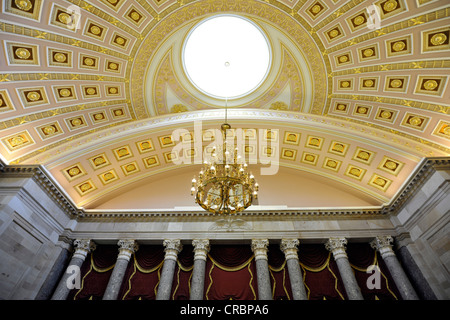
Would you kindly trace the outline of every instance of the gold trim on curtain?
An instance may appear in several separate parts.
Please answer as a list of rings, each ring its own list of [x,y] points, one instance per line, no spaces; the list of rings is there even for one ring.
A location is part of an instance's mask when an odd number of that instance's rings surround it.
[[[251,262],[254,258],[253,254],[247,261],[240,265],[235,267],[228,267],[221,265],[217,262],[208,254],[208,256],[212,263],[212,265],[210,269],[209,274],[210,283],[205,294],[206,300],[209,300],[208,294],[213,283],[213,280],[211,274],[215,266],[222,270],[230,272],[238,271],[242,269],[247,266],[248,271],[251,277],[249,282],[249,286],[251,289],[254,296],[254,300],[256,300],[257,299],[256,294],[251,284],[252,284],[253,278],[253,273],[252,273],[250,268],[251,264]]]
[[[335,289],[337,293],[338,293],[342,300],[346,300],[342,294],[338,289],[337,284],[338,286],[338,280],[336,276],[329,266],[331,255],[331,251],[328,255],[327,259],[324,263],[324,264],[316,268],[312,268],[307,266],[299,261],[300,266],[303,270],[303,280],[305,287],[306,288],[308,292],[307,297],[309,301],[310,294],[310,290],[306,283],[305,278],[306,280],[306,274],[305,270],[316,273],[323,271],[326,267],[330,272],[335,280]]]
[[[90,267],[88,271],[83,277],[81,282],[81,286],[80,288],[74,296],[73,300],[76,300],[77,295],[83,290],[84,286],[84,281],[86,276],[90,274],[92,270],[93,270],[99,273],[103,273],[108,271],[114,268],[115,264],[105,268],[100,268],[95,265],[93,257],[94,256],[94,252],[93,251],[90,255]]]
[[[158,270],[158,282],[155,286],[154,291],[156,297],[157,292],[157,288],[159,284],[161,266],[163,265],[164,261],[164,260],[155,267],[150,269],[145,269],[139,265],[139,264],[136,259],[135,254],[133,254],[133,268],[134,268],[133,272],[129,278],[128,280],[128,284],[129,288],[124,295],[123,294],[122,300],[124,300],[126,296],[127,296],[131,289],[131,280],[134,276],[137,270],[138,270],[142,273],[148,274],[154,272]]]
[[[269,271],[273,280],[272,297],[272,299],[275,295],[276,281],[274,275],[273,277],[273,272],[279,272],[283,271],[283,286],[284,292],[285,292],[288,299],[288,300],[292,300],[291,299],[285,285],[286,275],[286,268],[285,270],[286,261],[284,261],[280,268],[275,268],[269,265]]]
[[[179,278],[180,272],[180,270],[186,272],[192,271],[194,267],[194,265],[187,267],[183,266],[177,259],[178,270],[177,275],[177,284],[175,289],[172,295],[172,300],[175,300],[175,295],[179,287],[180,282]],[[190,288],[191,280],[193,273],[191,273],[188,282],[188,289],[190,293]]]
[[[391,290],[389,287],[388,279],[387,278],[381,270],[380,266],[379,268],[378,257],[376,251],[374,251],[374,258],[372,264],[376,266],[381,274],[385,280],[387,290],[388,290],[393,297],[397,300],[398,300],[397,296]],[[361,268],[351,264],[351,267],[356,270],[362,272],[367,273],[367,269],[369,268]],[[376,299],[378,299],[379,301],[379,299],[375,294]]]

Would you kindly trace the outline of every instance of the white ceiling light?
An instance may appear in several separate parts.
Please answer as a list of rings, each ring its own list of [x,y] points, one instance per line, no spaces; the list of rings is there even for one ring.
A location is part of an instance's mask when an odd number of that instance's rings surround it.
[[[264,79],[268,72],[271,58],[270,50],[267,39],[258,27],[253,23],[241,17],[229,15],[219,15],[199,23],[188,36],[184,46],[183,59],[185,71],[190,79],[197,88],[208,95],[221,98],[233,98],[248,94],[257,88]]]

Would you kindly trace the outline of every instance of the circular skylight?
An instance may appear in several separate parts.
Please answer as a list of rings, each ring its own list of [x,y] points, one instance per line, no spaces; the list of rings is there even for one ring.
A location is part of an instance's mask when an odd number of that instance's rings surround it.
[[[240,17],[228,15],[221,15],[206,20],[197,25],[188,36],[184,46],[183,59],[185,71],[192,82],[199,90],[211,96],[222,98],[233,98],[248,94],[257,88],[265,78],[269,69],[270,61],[270,51],[267,39],[258,27],[248,20]]]

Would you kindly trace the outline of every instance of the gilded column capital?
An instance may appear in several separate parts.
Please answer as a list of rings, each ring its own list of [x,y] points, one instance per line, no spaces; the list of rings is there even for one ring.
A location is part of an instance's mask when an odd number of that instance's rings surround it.
[[[390,256],[395,256],[395,254],[392,248],[393,237],[391,236],[377,236],[375,239],[370,242],[371,247],[375,249],[380,252],[381,256],[384,258]]]
[[[267,255],[269,242],[268,239],[253,239],[251,244],[251,248],[255,255],[255,261],[262,259],[266,260],[268,259]]]
[[[96,245],[95,244],[92,240],[88,239],[77,239],[75,240],[74,240],[73,244],[75,251],[73,255],[74,258],[79,258],[83,260],[86,258],[87,254],[96,249]]]
[[[343,238],[329,238],[329,239],[325,244],[326,249],[332,252],[335,259],[335,260],[341,258],[347,258],[346,250],[345,245],[348,243],[347,239],[342,237]]]
[[[280,244],[280,248],[281,250],[285,255],[286,260],[293,259],[297,259],[298,261],[298,253],[297,255],[298,247],[299,243],[300,243],[298,239],[282,239]]]
[[[183,246],[182,245],[180,240],[178,239],[167,239],[163,241],[163,242],[165,254],[165,260],[177,260],[177,256],[180,251],[181,251]]]
[[[139,247],[137,242],[134,240],[130,240],[126,239],[128,240],[120,240],[118,241],[119,251],[118,259],[124,259],[128,261],[130,260],[131,256],[131,254],[137,251]]]
[[[208,253],[210,249],[209,240],[207,239],[195,239],[191,242],[194,248],[194,260],[200,259],[206,261],[207,257],[207,253]]]

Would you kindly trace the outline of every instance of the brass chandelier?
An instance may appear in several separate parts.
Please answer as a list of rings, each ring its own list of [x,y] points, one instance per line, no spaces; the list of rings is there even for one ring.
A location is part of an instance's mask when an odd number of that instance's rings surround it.
[[[192,182],[191,195],[195,196],[195,202],[204,209],[215,214],[223,214],[227,215],[241,212],[250,206],[257,197],[258,185],[253,175],[247,172],[248,165],[240,154],[238,148],[234,148],[234,144],[227,141],[227,133],[231,127],[228,123],[221,124],[222,141],[222,145],[215,145],[211,154],[210,160],[205,161],[202,168],[199,173],[197,179],[193,177]]]

